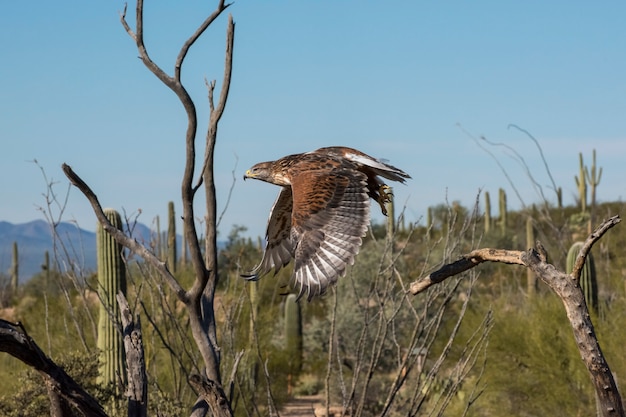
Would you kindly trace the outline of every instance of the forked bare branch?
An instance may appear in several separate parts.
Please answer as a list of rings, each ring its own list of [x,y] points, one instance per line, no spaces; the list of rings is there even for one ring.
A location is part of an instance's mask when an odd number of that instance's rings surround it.
[[[622,220],[616,215],[604,221],[586,240],[578,255],[572,274],[566,274],[547,262],[544,248],[538,243],[538,248],[525,251],[513,251],[493,249],[479,249],[464,255],[458,260],[441,268],[427,276],[412,283],[408,292],[418,294],[433,285],[487,261],[521,265],[526,266],[551,288],[559,297],[563,303],[569,319],[579,351],[592,379],[602,412],[604,417],[617,416],[625,416],[620,394],[608,364],[600,348],[579,281],[581,270],[592,246],[609,230]]]
[[[181,48],[181,49],[175,63],[175,77],[180,83],[181,75],[181,69],[185,58],[190,48],[200,37],[205,31],[221,13],[229,7],[233,3],[225,4],[225,0],[220,0],[217,7],[212,14],[208,16],[196,30],[187,40]]]

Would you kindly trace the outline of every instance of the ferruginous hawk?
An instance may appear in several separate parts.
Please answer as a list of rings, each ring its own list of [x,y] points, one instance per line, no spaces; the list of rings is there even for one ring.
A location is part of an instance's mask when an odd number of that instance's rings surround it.
[[[370,197],[380,204],[382,212],[386,215],[385,203],[391,201],[391,193],[380,177],[404,183],[410,176],[402,170],[371,157],[357,150],[345,147],[327,147],[310,152],[286,156],[275,161],[258,163],[245,172],[244,179],[253,178],[283,187],[270,213],[266,235],[266,246],[261,262],[249,273],[242,276],[249,280],[256,280],[274,269],[274,274],[294,259],[294,268],[291,280],[300,297],[305,293],[308,300],[323,293],[345,273],[347,265],[353,264],[370,222]]]

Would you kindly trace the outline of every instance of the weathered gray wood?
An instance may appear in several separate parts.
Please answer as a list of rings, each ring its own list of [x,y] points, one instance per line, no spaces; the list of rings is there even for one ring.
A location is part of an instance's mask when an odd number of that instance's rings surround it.
[[[139,316],[133,317],[132,313],[124,294],[120,292],[117,295],[117,301],[120,307],[123,339],[126,356],[127,378],[127,384],[126,395],[128,398],[128,417],[146,417],[148,400],[147,393],[147,380],[141,328],[141,324]]]
[[[232,417],[233,413],[228,399],[224,391],[219,384],[204,377],[196,374],[190,376],[189,381],[192,386],[197,390],[200,395],[208,404],[212,414],[215,417]]]

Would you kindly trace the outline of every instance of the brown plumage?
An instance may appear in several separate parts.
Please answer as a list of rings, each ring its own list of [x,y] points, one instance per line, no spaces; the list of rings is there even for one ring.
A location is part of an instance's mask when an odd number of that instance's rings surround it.
[[[326,147],[311,152],[287,156],[275,161],[258,163],[245,172],[244,179],[252,178],[283,186],[270,213],[266,236],[266,247],[261,262],[249,274],[243,275],[246,279],[255,280],[274,269],[275,273],[294,259],[293,284],[301,296],[306,293],[308,300],[322,294],[344,274],[347,266],[353,264],[370,221],[370,197],[378,202],[382,211],[386,215],[385,203],[392,198],[380,177],[404,183],[410,176],[403,171],[369,156],[355,149],[344,147]]]

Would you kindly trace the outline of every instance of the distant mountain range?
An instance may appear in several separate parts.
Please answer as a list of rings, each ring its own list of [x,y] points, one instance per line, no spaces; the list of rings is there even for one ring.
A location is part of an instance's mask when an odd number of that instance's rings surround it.
[[[96,271],[96,233],[84,230],[69,222],[58,223],[53,234],[52,226],[44,220],[36,220],[27,223],[15,224],[0,220],[0,273],[8,274],[12,261],[12,251],[14,241],[18,243],[19,281],[23,283],[42,270],[42,266],[44,262],[45,252],[49,251],[50,263],[53,264],[55,257],[61,262],[66,263],[71,260],[76,268],[87,273]],[[143,224],[137,224],[133,229],[133,237],[140,241],[148,244],[156,234]],[[54,233],[58,237],[56,245],[53,238]],[[177,240],[180,247],[180,236]]]

